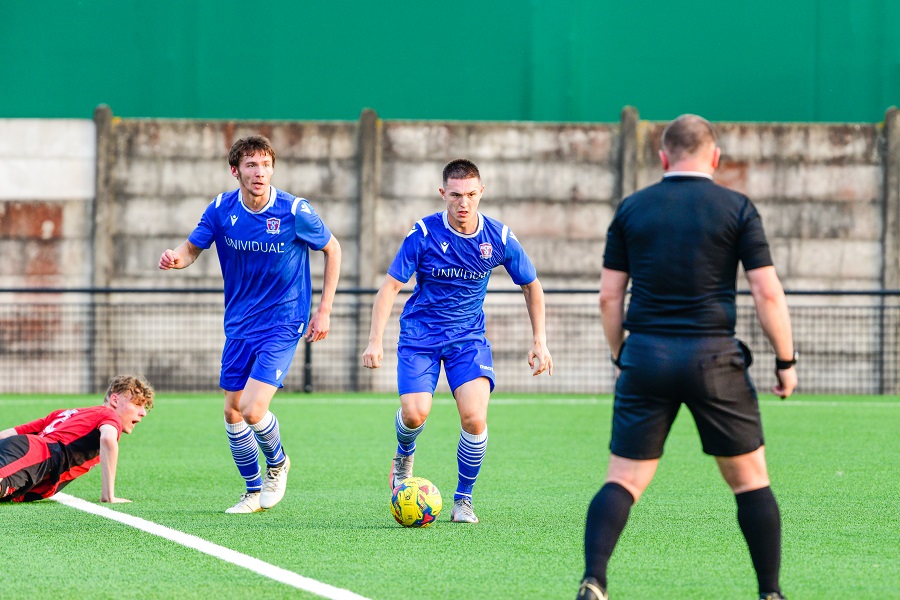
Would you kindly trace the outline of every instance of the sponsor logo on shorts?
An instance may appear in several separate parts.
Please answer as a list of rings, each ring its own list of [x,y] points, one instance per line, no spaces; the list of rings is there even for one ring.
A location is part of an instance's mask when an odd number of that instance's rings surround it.
[[[283,373],[283,371],[279,369],[276,369],[276,380],[280,379]]]
[[[493,372],[494,370],[492,366],[483,365],[479,365],[480,369],[489,371]]]

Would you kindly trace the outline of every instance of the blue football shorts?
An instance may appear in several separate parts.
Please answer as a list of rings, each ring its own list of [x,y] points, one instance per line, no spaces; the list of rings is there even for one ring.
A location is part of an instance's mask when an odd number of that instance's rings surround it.
[[[445,374],[450,387],[454,391],[463,384],[481,377],[489,378],[491,392],[495,384],[491,346],[487,339],[482,337],[481,339],[450,343],[440,346],[429,348],[405,346],[398,347],[398,391],[400,395],[422,392],[434,393],[439,378],[441,363],[443,362]]]
[[[249,378],[281,388],[294,357],[297,345],[301,337],[296,327],[287,326],[278,328],[258,337],[243,339],[227,339],[222,354],[222,364],[220,376],[220,387],[227,391],[239,391],[244,389]]]

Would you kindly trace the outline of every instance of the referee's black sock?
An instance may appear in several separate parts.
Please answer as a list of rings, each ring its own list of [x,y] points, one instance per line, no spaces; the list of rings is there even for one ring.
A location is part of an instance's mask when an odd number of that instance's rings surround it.
[[[756,571],[760,593],[780,592],[779,579],[781,556],[781,531],[780,514],[777,502],[769,486],[756,490],[736,494],[738,522],[747,543],[753,564]]]
[[[626,524],[632,506],[635,500],[630,492],[617,483],[607,482],[594,497],[589,507],[586,521],[585,538],[585,560],[586,564],[585,577],[594,577],[605,589],[607,586],[607,567],[609,559]]]

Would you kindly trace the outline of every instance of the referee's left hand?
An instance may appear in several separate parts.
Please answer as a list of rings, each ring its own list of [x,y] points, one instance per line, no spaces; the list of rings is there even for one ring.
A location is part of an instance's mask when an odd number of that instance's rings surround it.
[[[552,357],[542,342],[539,341],[534,343],[528,355],[528,363],[533,371],[533,376],[536,376],[546,371],[552,376]]]
[[[776,369],[775,373],[777,380],[777,384],[772,388],[772,392],[784,400],[792,394],[797,385],[798,380],[795,367],[792,366],[787,369]]]

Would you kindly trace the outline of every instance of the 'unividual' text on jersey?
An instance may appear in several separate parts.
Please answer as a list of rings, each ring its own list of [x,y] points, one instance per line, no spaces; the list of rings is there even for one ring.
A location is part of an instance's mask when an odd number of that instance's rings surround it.
[[[233,338],[246,338],[281,325],[297,327],[301,334],[308,324],[311,304],[311,281],[309,263],[309,248],[320,251],[330,241],[331,233],[307,200],[270,186],[270,200],[259,212],[252,212],[243,202],[240,189],[220,194],[207,208],[188,240],[197,247],[207,249],[215,242],[224,280],[225,310],[224,324],[226,336]]]
[[[471,234],[463,234],[452,228],[448,221],[447,212],[430,215],[416,222],[402,244],[388,271],[389,276],[406,283],[415,272],[416,286],[401,315],[400,344],[408,346],[432,346],[452,341],[480,338],[486,332],[483,304],[491,271],[502,264],[516,285],[524,285],[536,280],[535,268],[515,236],[506,225],[480,214],[477,230]]]

